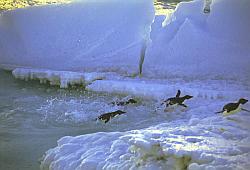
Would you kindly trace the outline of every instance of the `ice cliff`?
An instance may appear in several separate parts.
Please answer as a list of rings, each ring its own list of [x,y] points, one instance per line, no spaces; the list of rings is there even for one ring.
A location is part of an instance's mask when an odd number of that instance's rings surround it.
[[[66,71],[110,71],[126,73],[132,73],[137,72],[142,44],[149,41],[150,26],[154,18],[154,9],[152,0],[93,0],[89,1],[84,0],[74,2],[69,4],[34,7],[3,12],[0,16],[0,64],[2,68],[11,69],[21,67],[37,69],[37,68]]]

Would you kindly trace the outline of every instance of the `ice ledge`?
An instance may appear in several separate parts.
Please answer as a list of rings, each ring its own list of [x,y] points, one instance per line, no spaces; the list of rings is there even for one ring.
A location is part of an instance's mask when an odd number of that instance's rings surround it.
[[[86,89],[91,91],[100,92],[114,93],[121,94],[127,94],[145,98],[152,98],[157,100],[161,100],[168,96],[175,96],[178,89],[181,89],[182,93],[191,95],[197,97],[208,99],[221,99],[225,98],[230,99],[240,98],[241,97],[250,95],[249,90],[244,86],[237,87],[238,89],[235,88],[235,82],[232,82],[232,84],[228,84],[231,82],[220,80],[217,81],[211,80],[203,82],[196,81],[192,82],[176,81],[178,82],[166,80],[146,80],[128,79],[125,80],[98,80],[88,85],[87,85]]]
[[[174,80],[160,79],[160,80],[136,78],[128,77],[123,77],[115,73],[107,72],[93,72],[89,73],[66,71],[58,71],[42,69],[21,68],[17,68],[12,71],[12,73],[15,78],[28,81],[29,80],[38,80],[42,83],[48,83],[51,85],[60,86],[60,88],[67,88],[71,86],[80,85],[86,87],[86,90],[98,92],[112,93],[129,95],[133,95],[139,97],[160,100],[164,99],[167,96],[174,96],[179,88],[183,94],[189,94],[195,97],[210,99],[224,99],[222,98],[233,99],[238,98],[246,96],[250,96],[248,88],[249,82],[245,85],[241,84],[236,84],[238,83],[234,81],[222,80],[206,80],[200,81],[198,80],[194,81]]]
[[[54,71],[42,69],[33,69],[21,68],[17,68],[12,71],[12,75],[16,78],[24,80],[39,80],[41,84],[42,83],[46,83],[49,82],[51,86],[52,85],[59,85],[61,89],[62,88],[67,88],[68,86],[79,85],[83,85],[85,86],[91,83],[96,80],[105,79],[105,77],[104,73],[84,73],[68,71]]]

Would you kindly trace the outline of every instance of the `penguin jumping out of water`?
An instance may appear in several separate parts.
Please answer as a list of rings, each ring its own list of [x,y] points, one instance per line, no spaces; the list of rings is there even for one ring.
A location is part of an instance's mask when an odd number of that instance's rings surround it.
[[[248,100],[246,99],[242,98],[237,101],[239,102],[233,103],[229,103],[224,106],[222,110],[223,111],[216,112],[216,114],[221,113],[223,113],[224,116],[230,115],[238,112],[242,110],[245,111],[250,112],[250,111],[245,109],[241,108],[241,104],[242,105],[248,102]]]
[[[110,103],[117,106],[124,106],[130,104],[136,104],[137,102],[135,99],[131,98],[130,98],[125,101],[117,101]]]
[[[126,113],[126,112],[119,110],[115,110],[117,111],[105,113],[99,116],[98,119],[104,121],[104,123],[108,123],[106,122],[110,121],[110,119],[119,115]]]
[[[186,95],[182,97],[180,97],[181,92],[182,91],[178,90],[176,96],[171,98],[169,98],[162,103],[162,104],[166,103],[166,108],[170,106],[173,106],[177,105],[185,107],[186,107],[188,106],[182,103],[185,101],[185,100],[193,98],[193,96],[187,95]]]

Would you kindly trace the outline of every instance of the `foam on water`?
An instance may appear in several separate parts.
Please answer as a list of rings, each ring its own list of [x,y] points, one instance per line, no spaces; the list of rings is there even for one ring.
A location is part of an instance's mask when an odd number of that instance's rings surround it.
[[[5,72],[0,69],[0,133],[1,137],[0,142],[0,169],[24,169],[31,170],[40,168],[38,160],[40,160],[45,151],[55,146],[57,140],[64,136],[70,135],[74,136],[102,131],[125,131],[137,128],[137,127],[144,128],[154,124],[158,124],[162,117],[167,120],[171,120],[171,118],[166,117],[162,114],[155,114],[154,109],[154,102],[138,99],[140,104],[131,105],[123,107],[117,107],[111,104],[113,101],[122,100],[127,96],[101,93],[87,92],[80,88],[61,89],[45,84],[40,84],[34,81],[29,82],[17,80],[12,77],[10,72]],[[95,120],[99,115],[117,109],[121,109],[127,111],[126,115],[122,115],[114,118],[107,124]]]
[[[249,60],[249,37],[246,28],[250,25],[247,21],[249,1],[236,2],[232,0],[215,0],[211,7],[211,14],[203,14],[203,1],[197,0],[189,3],[181,3],[173,14],[171,18],[166,18],[166,27],[153,26],[152,43],[145,58],[144,71],[146,78],[142,80],[125,78],[121,80],[98,80],[87,86],[88,90],[103,92],[130,94],[157,99],[171,96],[175,96],[177,89],[181,89],[184,94],[189,94],[195,97],[188,102],[188,108],[174,110],[170,112],[164,112],[162,108],[155,109],[154,115],[164,115],[157,118],[158,123],[148,128],[121,132],[97,133],[79,136],[67,136],[59,140],[57,146],[47,151],[41,166],[42,169],[161,169],[175,169],[179,170],[188,169],[192,170],[205,169],[247,169],[249,165],[250,148],[249,143],[249,133],[250,127],[248,121],[250,116],[248,112],[242,112],[226,117],[214,113],[221,110],[224,104],[236,100],[241,97],[250,98],[249,87]],[[161,24],[161,19],[156,19],[154,24]],[[168,78],[168,80],[158,80],[154,78]],[[170,122],[159,122],[164,118]],[[243,107],[250,108],[249,102]],[[233,6],[235,13],[230,13]],[[238,19],[243,17],[243,23]],[[237,35],[237,29],[242,31]],[[225,19],[226,25],[222,24]]]
[[[246,169],[249,165],[249,153],[250,149],[249,144],[249,125],[245,126],[240,126],[249,119],[249,114],[242,113],[235,116],[233,121],[213,114],[210,110],[217,107],[211,103],[207,103],[206,111],[204,107],[184,113],[193,117],[187,122],[180,120],[169,123],[161,124],[142,130],[137,130],[125,132],[99,133],[74,137],[64,137],[58,141],[58,146],[48,151],[44,160],[41,166],[42,169],[60,169],[64,166],[64,169],[113,169],[179,169],[207,169],[211,168],[218,169],[224,168],[231,169]],[[197,117],[200,121],[193,121]]]

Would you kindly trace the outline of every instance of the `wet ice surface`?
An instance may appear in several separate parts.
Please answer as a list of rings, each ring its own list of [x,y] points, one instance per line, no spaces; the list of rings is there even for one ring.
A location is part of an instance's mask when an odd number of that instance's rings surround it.
[[[67,89],[61,89],[47,85],[41,85],[37,82],[27,82],[14,79],[10,72],[0,71],[0,158],[0,169],[39,169],[39,160],[48,149],[56,146],[56,141],[62,137],[69,135],[73,136],[102,131],[125,131],[140,128],[144,128],[159,123],[161,115],[155,113],[153,101],[140,101],[140,104],[123,107],[115,107],[110,104],[112,101],[125,96],[114,95],[110,95],[103,93],[85,92],[82,87]],[[113,119],[111,123],[105,124],[94,120],[99,115],[106,112],[120,109],[126,110],[127,114]]]
[[[213,113],[219,111],[226,102],[235,100],[240,96],[249,98],[249,83],[245,82],[212,80],[195,82],[182,80],[175,80],[167,83],[169,87],[165,97],[175,94],[174,89],[180,87],[186,89],[183,94],[188,93],[196,97],[185,103],[190,107],[176,109],[167,113],[162,110],[159,101],[152,99],[140,99],[138,104],[122,107],[115,107],[109,103],[124,96],[112,93],[108,94],[103,92],[97,93],[84,91],[83,87],[62,89],[32,81],[27,82],[14,79],[9,72],[0,71],[0,78],[0,145],[0,169],[38,169],[41,158],[45,152],[51,148],[55,148],[54,151],[67,163],[68,155],[64,155],[65,146],[70,148],[68,154],[82,153],[87,154],[93,166],[115,167],[125,165],[129,167],[140,165],[142,169],[148,166],[152,168],[164,166],[171,169],[178,164],[186,168],[187,164],[177,163],[183,160],[175,160],[178,162],[163,162],[170,159],[171,155],[178,156],[186,155],[203,166],[204,162],[210,164],[212,159],[218,167],[222,162],[237,168],[240,161],[243,167],[247,167],[249,151],[249,122],[250,115],[246,112],[241,112],[226,118]],[[116,110],[117,109],[125,110],[127,114],[116,117],[106,124],[94,121],[96,117],[103,113]],[[118,162],[105,161],[108,153],[113,151],[131,159],[122,163],[119,158],[111,154],[109,160],[118,160]],[[161,146],[164,151],[163,156],[158,153],[151,154],[151,146]],[[77,143],[78,139],[83,142],[85,147],[75,150],[72,142],[76,140],[76,145],[82,146],[81,142]],[[46,167],[51,161],[48,156],[42,166]],[[124,89],[123,85],[119,86],[119,83],[115,82],[118,90],[112,89],[119,93],[119,88]],[[84,166],[90,166],[86,160],[76,159],[74,161],[85,161]],[[116,144],[121,142],[120,139],[127,144],[121,147]],[[106,155],[92,156],[98,153],[98,149]],[[64,164],[53,164],[54,168],[59,168]],[[244,107],[250,109],[249,102]],[[97,132],[115,132],[111,133],[94,133]],[[90,134],[90,136],[79,136],[78,135]],[[192,164],[192,169],[199,165]],[[103,79],[104,84],[110,82]],[[97,145],[91,145],[95,140]],[[141,150],[145,150],[146,145],[146,151],[141,154]],[[160,84],[165,82],[153,81]],[[73,138],[64,136],[77,136]],[[222,159],[220,154],[225,154]],[[159,141],[155,145],[154,140]],[[198,143],[194,147],[192,143]],[[143,88],[147,89],[145,83]],[[133,149],[132,153],[127,151]]]
[[[2,68],[13,69],[19,66],[29,66],[32,70],[14,70],[12,74],[21,79],[40,79],[41,83],[50,81],[51,85],[55,84],[65,88],[73,84],[84,84],[89,76],[92,84],[88,84],[87,89],[96,92],[86,92],[81,88],[61,90],[32,82],[27,83],[15,80],[6,73],[1,73],[0,94],[0,125],[1,129],[0,134],[0,169],[38,169],[38,160],[46,150],[46,155],[42,161],[41,168],[46,169],[133,169],[187,169],[191,170],[206,169],[248,169],[250,160],[250,128],[249,124],[250,114],[246,112],[242,112],[225,117],[213,113],[221,110],[224,104],[237,100],[241,97],[250,99],[249,62],[249,48],[248,19],[249,13],[247,0],[239,2],[232,0],[220,0],[220,4],[215,2],[209,15],[203,14],[203,0],[180,4],[172,15],[167,17],[164,23],[162,17],[155,20],[150,35],[153,43],[148,47],[143,68],[143,78],[132,77],[121,77],[113,79],[108,77],[104,80],[91,75],[73,72],[44,72],[45,68],[73,71],[94,71],[115,72],[119,74],[135,75],[138,63],[134,56],[138,59],[141,39],[149,39],[149,26],[153,19],[153,7],[151,1],[140,0],[144,7],[132,0],[124,2],[124,6],[116,3],[113,7],[118,15],[110,15],[105,11],[110,11],[111,5],[104,2],[105,10],[100,5],[93,18],[96,22],[92,22],[92,17],[79,22],[73,18],[79,14],[94,14],[88,10],[84,10],[78,5],[49,8],[36,8],[6,12],[1,18],[2,46],[3,57],[1,61]],[[143,99],[138,105],[124,108],[114,108],[109,104],[114,98],[121,97],[113,93],[130,94],[157,99],[174,96],[178,88],[184,93],[195,97],[186,103],[189,107],[185,109],[181,108],[165,113],[160,109],[155,112],[155,107],[159,105],[156,101]],[[115,109],[127,110],[127,114],[117,117],[107,124],[96,123],[95,118],[102,113]],[[54,8],[59,9],[59,18],[47,17],[47,14],[55,14]],[[87,35],[87,41],[80,41],[83,37],[78,34]],[[91,29],[81,29],[83,24],[87,24]],[[132,13],[130,8],[132,4],[137,4]],[[58,24],[63,26],[58,31],[54,31]],[[130,16],[127,22],[123,22],[124,16]],[[47,33],[34,37],[36,32]],[[243,107],[250,109],[249,102]],[[27,20],[26,16],[30,16],[31,22]],[[69,19],[65,26],[65,17]],[[92,25],[99,29],[92,29]],[[114,21],[110,23],[106,19]],[[30,28],[31,23],[35,26]]]
[[[250,127],[249,123],[250,117],[250,113],[242,111],[236,114],[225,117],[221,115],[215,114],[215,112],[221,110],[223,105],[231,101],[237,100],[240,96],[249,99],[249,82],[242,82],[230,80],[203,80],[198,82],[184,81],[180,81],[173,83],[178,87],[180,83],[184,89],[192,95],[195,95],[194,99],[187,101],[189,108],[177,108],[164,113],[161,108],[154,113],[154,119],[145,130],[136,127],[131,124],[127,123],[128,126],[134,127],[136,130],[121,132],[96,133],[87,135],[82,135],[74,137],[70,136],[66,136],[57,141],[57,147],[48,150],[42,164],[42,169],[92,169],[150,169],[158,169],[195,170],[212,169],[221,170],[228,169],[232,170],[237,169],[246,169],[249,167],[250,143],[249,133]],[[118,81],[108,81],[102,80],[93,89],[101,91],[118,92],[123,92],[132,93],[139,90],[132,85],[139,86],[138,84],[124,81],[122,84]],[[149,121],[150,117],[147,117],[148,111],[143,116],[138,119],[139,123],[143,123],[143,119]],[[143,92],[143,88],[150,90],[151,88],[141,82],[141,92],[137,92],[138,96]],[[250,106],[248,102],[243,107],[249,109]],[[153,107],[159,106],[159,103],[154,102]],[[154,87],[161,87],[158,84]],[[170,87],[168,90],[175,89]],[[106,87],[113,88],[110,90]],[[157,125],[153,124],[157,121]]]

